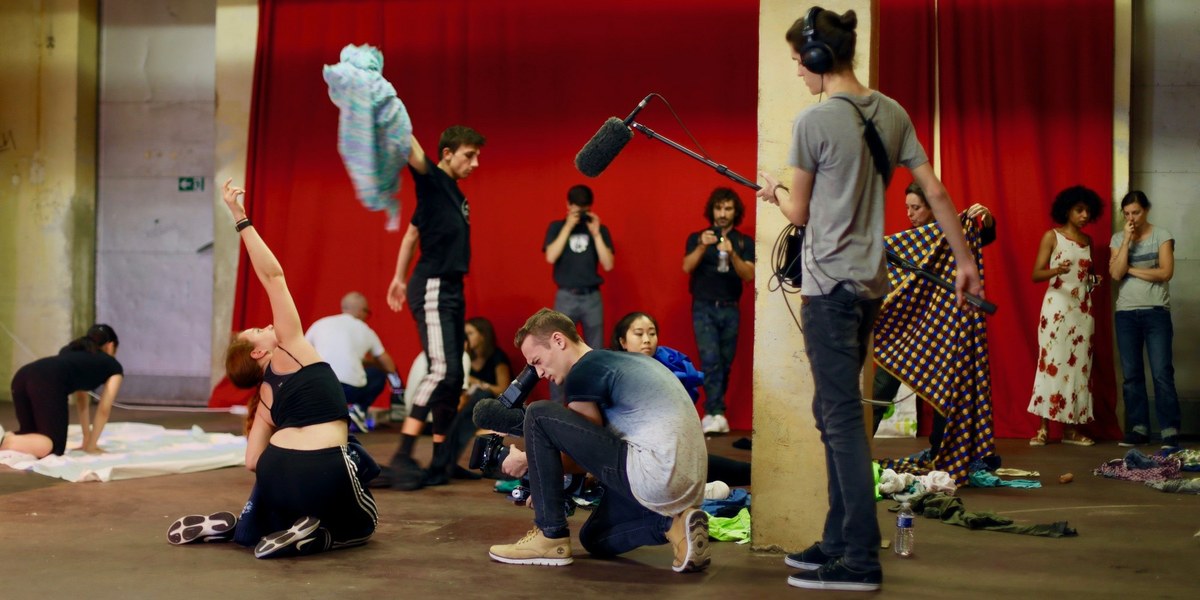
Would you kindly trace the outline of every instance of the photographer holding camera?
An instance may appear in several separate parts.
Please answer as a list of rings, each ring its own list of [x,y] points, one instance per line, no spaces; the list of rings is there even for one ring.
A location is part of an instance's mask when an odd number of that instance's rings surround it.
[[[587,343],[593,347],[603,347],[604,330],[602,297],[599,290],[603,280],[597,269],[597,265],[610,272],[614,265],[612,240],[608,228],[602,224],[599,216],[591,212],[594,199],[592,189],[582,184],[571,187],[567,194],[567,214],[565,219],[552,222],[548,227],[543,245],[546,261],[553,265],[553,277],[558,289],[555,298],[554,309],[582,325]]]
[[[490,558],[503,563],[563,566],[572,563],[570,535],[564,507],[562,484],[564,471],[587,471],[600,480],[607,492],[580,531],[580,543],[594,556],[615,556],[641,546],[671,543],[674,552],[673,571],[682,572],[702,571],[710,564],[707,515],[697,508],[703,499],[707,454],[703,436],[689,397],[679,380],[654,359],[637,353],[594,350],[580,338],[571,319],[561,313],[544,308],[532,316],[516,334],[515,343],[538,376],[563,386],[567,403],[535,402],[526,407],[523,424],[526,452],[513,448],[502,465],[506,474],[529,477],[536,526],[515,544],[491,546]]]

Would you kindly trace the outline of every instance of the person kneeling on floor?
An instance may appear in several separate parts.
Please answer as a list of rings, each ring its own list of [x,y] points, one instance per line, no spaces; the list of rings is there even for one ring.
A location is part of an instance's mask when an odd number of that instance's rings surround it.
[[[523,425],[526,453],[513,448],[501,467],[509,475],[529,478],[536,526],[515,544],[491,546],[490,558],[503,563],[563,566],[573,562],[569,530],[562,495],[563,471],[589,471],[607,488],[604,498],[585,523],[579,535],[582,545],[592,556],[612,557],[642,546],[670,543],[674,549],[673,571],[682,572],[702,571],[710,562],[707,515],[697,508],[703,499],[707,454],[703,435],[689,396],[677,378],[653,358],[637,353],[594,350],[581,340],[573,322],[563,314],[544,308],[532,316],[516,334],[515,344],[539,377],[563,386],[566,405],[545,401],[528,405]]]

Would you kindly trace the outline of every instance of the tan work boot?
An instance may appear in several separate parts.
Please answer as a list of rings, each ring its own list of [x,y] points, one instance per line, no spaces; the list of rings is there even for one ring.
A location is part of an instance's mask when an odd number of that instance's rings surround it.
[[[711,560],[708,530],[708,515],[697,508],[690,508],[675,516],[666,536],[674,551],[673,570],[680,573],[701,571],[707,568]]]
[[[555,539],[546,538],[538,527],[534,527],[522,538],[514,544],[502,545],[495,545],[490,548],[489,554],[492,559],[506,564],[521,564],[551,566],[565,566],[573,563],[570,541],[570,537]]]

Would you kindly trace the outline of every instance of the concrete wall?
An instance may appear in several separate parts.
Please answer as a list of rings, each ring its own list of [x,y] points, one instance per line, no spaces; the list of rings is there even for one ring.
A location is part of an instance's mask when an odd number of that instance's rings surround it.
[[[1196,115],[1200,99],[1200,3],[1187,0],[1145,0],[1133,3],[1133,42],[1131,148],[1131,189],[1143,189],[1152,203],[1151,222],[1166,227],[1176,237],[1174,278],[1171,282],[1172,313],[1175,332],[1174,354],[1176,382],[1184,412],[1183,432],[1200,434],[1200,372],[1195,367],[1200,361],[1200,306],[1200,250],[1196,232],[1200,230],[1200,119]]]
[[[100,143],[96,297],[98,318],[116,328],[123,342],[119,356],[127,373],[122,398],[173,403],[205,403],[209,392],[212,264],[212,197],[214,185],[215,39],[216,0],[102,0],[100,8]]]
[[[0,397],[10,399],[9,381],[18,366],[55,352],[72,337],[82,334],[93,320],[96,177],[96,2],[85,0],[7,0],[0,9],[0,382]]]
[[[824,449],[811,412],[813,383],[802,337],[796,323],[799,319],[800,296],[768,291],[772,276],[770,258],[775,237],[787,223],[775,207],[761,202],[757,211],[756,270],[753,391],[754,395],[754,507],[753,548],[762,550],[783,549],[796,552],[820,537],[827,505]],[[791,182],[791,170],[786,167],[792,121],[800,109],[817,101],[802,83],[784,37],[789,26],[807,10],[809,5],[785,0],[764,0],[760,3],[759,56],[758,165],[784,182]],[[856,73],[860,81],[872,86],[874,22],[873,0],[826,0],[820,6],[840,13],[853,8],[858,15],[858,61]]]

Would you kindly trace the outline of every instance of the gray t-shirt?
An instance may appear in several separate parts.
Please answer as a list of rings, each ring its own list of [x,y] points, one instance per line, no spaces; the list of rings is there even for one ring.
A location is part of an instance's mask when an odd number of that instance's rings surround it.
[[[830,100],[802,109],[795,119],[790,164],[815,175],[803,256],[803,296],[819,296],[831,293],[839,282],[848,282],[859,295],[871,299],[884,296],[888,290],[883,239],[885,186],[875,167],[864,137],[864,126],[858,113],[847,102]],[[929,162],[905,110],[893,100],[874,90],[869,96],[861,97],[840,93],[834,95],[850,99],[875,126],[883,141],[892,168],[902,165],[911,170]]]
[[[631,490],[638,502],[648,509],[663,515],[672,515],[699,504],[703,499],[707,467],[707,451],[700,423],[687,391],[673,373],[655,359],[639,353],[591,350],[573,366],[564,383],[567,402],[594,402],[601,410],[608,428],[626,442],[628,447],[626,466]]]
[[[1151,282],[1127,275],[1117,283],[1116,311],[1133,310],[1160,307],[1170,309],[1169,282]],[[1149,235],[1144,240],[1132,242],[1129,249],[1128,260],[1130,268],[1159,268],[1159,250],[1164,243],[1171,242],[1173,247],[1174,239],[1170,232],[1160,226],[1152,225]],[[1114,251],[1120,247],[1124,238],[1124,230],[1113,234],[1110,246]]]

